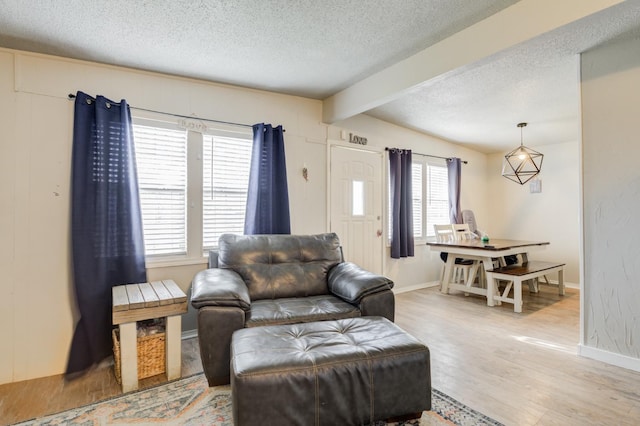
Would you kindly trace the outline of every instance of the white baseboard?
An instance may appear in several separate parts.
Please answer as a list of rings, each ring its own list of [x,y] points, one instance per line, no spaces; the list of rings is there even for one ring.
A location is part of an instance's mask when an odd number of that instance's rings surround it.
[[[592,359],[623,368],[635,371],[640,373],[640,359],[627,356],[583,345],[578,345],[578,354],[581,356]]]
[[[565,282],[565,288],[577,289],[578,290],[580,289],[580,285],[577,283]]]
[[[578,289],[579,291],[580,287],[579,284],[565,281],[564,283],[565,287],[565,288]],[[558,281],[556,280],[549,280],[549,283],[553,285],[558,285]],[[539,281],[544,284],[544,280]]]
[[[191,330],[187,330],[182,332],[181,335],[181,339],[183,340],[191,338],[197,337],[197,330],[195,329]]]
[[[408,286],[396,287],[393,288],[393,290],[394,294],[398,294],[415,290],[433,287],[439,286],[440,285],[439,281],[433,281],[435,282],[430,282],[417,284]]]

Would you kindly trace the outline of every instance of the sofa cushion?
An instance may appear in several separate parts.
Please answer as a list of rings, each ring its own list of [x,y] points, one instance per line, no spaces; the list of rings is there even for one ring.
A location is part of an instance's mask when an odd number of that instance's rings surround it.
[[[304,236],[280,235],[239,235],[225,234],[220,237],[219,242],[218,264],[220,268],[232,269],[240,275],[248,287],[251,300],[303,297],[328,294],[327,281],[327,272],[342,260],[339,239],[335,233]]]
[[[303,298],[268,299],[255,301],[251,302],[251,311],[247,313],[246,327],[251,327],[268,325],[289,324],[358,317],[360,316],[360,312],[358,308],[332,295],[320,295]]]

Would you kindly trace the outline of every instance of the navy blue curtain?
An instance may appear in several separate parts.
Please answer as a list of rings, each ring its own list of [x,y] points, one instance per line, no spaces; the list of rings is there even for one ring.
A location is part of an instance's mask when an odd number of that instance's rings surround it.
[[[462,216],[460,202],[461,178],[461,158],[447,158],[448,180],[449,208],[450,221],[454,224],[462,223]]]
[[[391,239],[391,258],[397,258],[414,256],[413,216],[412,197],[412,150],[389,149],[390,178],[390,186],[392,206],[391,210],[391,224],[392,228]]]
[[[72,198],[71,215],[73,270],[76,299],[80,315],[73,337],[66,372],[68,376],[81,372],[109,356],[112,352],[111,334],[112,322],[111,314],[112,286],[130,283],[146,282],[143,234],[130,112],[125,100],[117,103],[100,96],[93,98],[82,92],[76,94],[72,158]]]
[[[273,127],[268,124],[261,123],[253,126],[253,145],[244,229],[245,235],[262,234],[290,234],[290,218],[284,142],[282,126]]]

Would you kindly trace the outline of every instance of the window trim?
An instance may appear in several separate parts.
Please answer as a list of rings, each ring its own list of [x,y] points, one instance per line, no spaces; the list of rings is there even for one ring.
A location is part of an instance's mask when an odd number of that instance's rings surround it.
[[[214,136],[253,139],[252,129],[233,125],[219,124],[207,127],[203,134],[180,125],[180,121],[159,118],[145,113],[132,116],[132,124],[153,127],[186,130],[187,134],[187,166],[186,211],[186,252],[182,254],[157,254],[145,255],[146,268],[150,269],[166,267],[197,265],[207,264],[208,255],[203,246],[203,172],[203,149],[204,135],[210,135]]]

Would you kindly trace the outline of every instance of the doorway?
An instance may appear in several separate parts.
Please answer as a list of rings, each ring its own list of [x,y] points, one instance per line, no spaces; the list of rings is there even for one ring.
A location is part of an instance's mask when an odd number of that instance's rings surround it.
[[[337,234],[341,241],[345,261],[352,262],[371,272],[382,274],[382,256],[384,245],[382,221],[382,204],[383,197],[382,184],[383,152],[336,145],[330,145],[330,167],[329,176],[330,200],[329,229]]]

